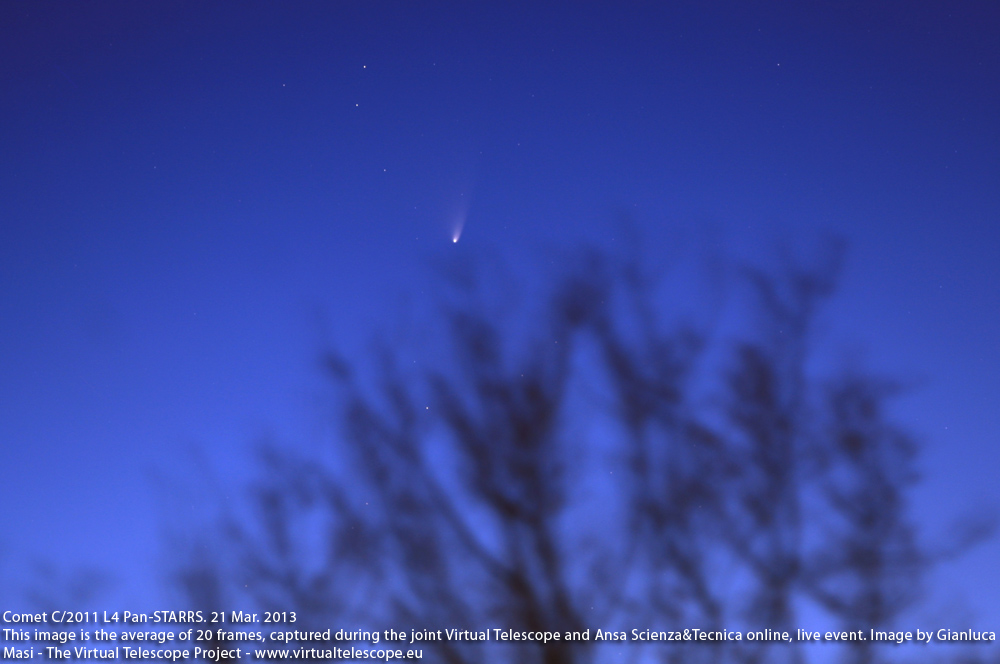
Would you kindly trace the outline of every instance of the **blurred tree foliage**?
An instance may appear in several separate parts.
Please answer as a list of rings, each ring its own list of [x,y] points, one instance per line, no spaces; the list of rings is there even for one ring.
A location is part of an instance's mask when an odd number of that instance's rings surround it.
[[[278,445],[265,446],[250,517],[229,519],[227,542],[238,553],[234,569],[193,565],[180,579],[199,604],[221,606],[226,583],[253,598],[262,609],[297,611],[300,627],[359,629],[443,629],[589,632],[589,640],[526,644],[431,641],[420,644],[431,661],[565,664],[595,661],[741,662],[806,662],[809,653],[801,645],[739,641],[633,644],[630,629],[774,630],[791,632],[818,621],[847,630],[890,627],[918,597],[922,579],[936,559],[918,545],[906,500],[916,481],[916,443],[886,417],[886,403],[897,386],[856,369],[823,376],[812,368],[811,326],[824,300],[833,292],[840,250],[835,247],[823,266],[804,268],[788,261],[778,270],[744,269],[737,279],[743,302],[736,334],[669,323],[670,307],[636,261],[589,252],[553,281],[538,315],[475,305],[473,297],[446,306],[441,346],[450,349],[447,361],[428,344],[415,372],[384,344],[371,372],[330,352],[323,367],[339,390],[335,412],[340,432],[327,455],[296,454]],[[862,663],[881,659],[871,642],[855,642],[841,652],[847,660]],[[595,639],[597,630],[629,631],[629,644]],[[526,335],[505,329],[511,318],[528,321]]]

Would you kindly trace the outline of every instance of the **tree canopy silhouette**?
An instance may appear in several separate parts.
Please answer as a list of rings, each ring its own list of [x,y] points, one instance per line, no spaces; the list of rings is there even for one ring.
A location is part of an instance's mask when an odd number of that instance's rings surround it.
[[[806,268],[789,261],[779,270],[744,269],[739,278],[744,299],[738,335],[669,322],[670,307],[637,262],[590,251],[554,281],[537,313],[503,313],[465,301],[445,307],[443,344],[451,351],[446,359],[427,345],[426,370],[412,371],[392,348],[382,346],[371,373],[333,353],[324,355],[324,369],[339,390],[334,414],[340,428],[326,455],[297,454],[274,444],[261,449],[262,469],[252,491],[252,518],[230,520],[228,531],[240,555],[229,579],[269,610],[295,610],[306,625],[429,630],[499,628],[586,634],[590,639],[537,644],[431,640],[421,644],[433,661],[567,664],[648,657],[669,662],[806,661],[802,644],[750,640],[634,644],[630,630],[796,630],[804,611],[847,630],[890,627],[915,600],[933,557],[919,546],[907,505],[916,477],[916,443],[885,414],[896,385],[856,369],[822,377],[812,370],[811,323],[835,284],[840,248],[833,248],[825,264]],[[853,662],[876,662],[881,655],[870,641],[853,641],[842,655]],[[195,568],[183,578],[195,595],[216,582],[191,582],[213,574]],[[628,632],[628,643],[598,638],[597,632]],[[504,327],[517,316],[528,332],[515,334]]]

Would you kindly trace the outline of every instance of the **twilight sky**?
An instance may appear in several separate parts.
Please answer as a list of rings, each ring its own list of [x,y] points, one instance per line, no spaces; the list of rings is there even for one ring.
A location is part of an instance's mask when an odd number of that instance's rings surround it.
[[[504,257],[510,271],[528,273],[553,247],[615,243],[623,213],[633,218],[651,255],[672,253],[678,237],[698,246],[720,242],[730,255],[760,258],[783,236],[808,240],[829,231],[847,238],[850,249],[840,289],[822,321],[830,346],[913,385],[895,412],[923,441],[924,481],[913,502],[924,536],[931,541],[965,510],[1000,502],[1000,130],[1000,9],[992,2],[852,2],[578,3],[406,3],[4,2],[0,10],[0,578],[19,579],[30,560],[114,568],[120,579],[111,596],[151,603],[164,554],[161,535],[186,501],[194,514],[201,496],[190,450],[204,450],[206,476],[239,477],[249,444],[263,435],[303,441],[318,436],[316,349],[327,339],[348,350],[363,350],[373,331],[393,326],[428,283],[434,262],[452,255]],[[969,610],[970,624],[1000,625],[1000,544],[996,540],[940,571],[928,616]]]

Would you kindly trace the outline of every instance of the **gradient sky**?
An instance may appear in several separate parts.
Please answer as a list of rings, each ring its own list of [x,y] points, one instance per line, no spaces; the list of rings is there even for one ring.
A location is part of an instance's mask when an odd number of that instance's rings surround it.
[[[994,2],[626,3],[494,3],[407,3],[3,2],[0,9],[0,577],[20,579],[29,560],[112,567],[121,579],[110,596],[142,603],[154,601],[163,558],[161,533],[183,504],[196,513],[199,493],[189,449],[204,449],[211,474],[239,476],[250,443],[269,432],[288,441],[315,438],[322,417],[316,404],[316,351],[325,339],[355,351],[377,330],[393,324],[442,256],[503,255],[513,271],[542,261],[546,248],[615,242],[619,216],[630,214],[653,254],[679,238],[717,238],[733,256],[762,256],[781,237],[810,238],[829,230],[850,242],[841,288],[823,319],[823,336],[875,369],[913,384],[895,412],[924,442],[924,481],[913,502],[923,535],[931,541],[966,509],[1000,503],[1000,95],[1000,10]],[[995,540],[942,571],[924,616],[969,609],[971,624],[1000,626],[1000,545]]]

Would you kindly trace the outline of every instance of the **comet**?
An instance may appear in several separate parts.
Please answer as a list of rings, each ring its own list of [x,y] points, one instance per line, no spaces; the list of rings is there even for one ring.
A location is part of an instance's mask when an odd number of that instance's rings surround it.
[[[464,200],[458,207],[458,209],[453,217],[451,237],[453,243],[457,243],[461,237],[464,227],[467,215],[468,205]]]

